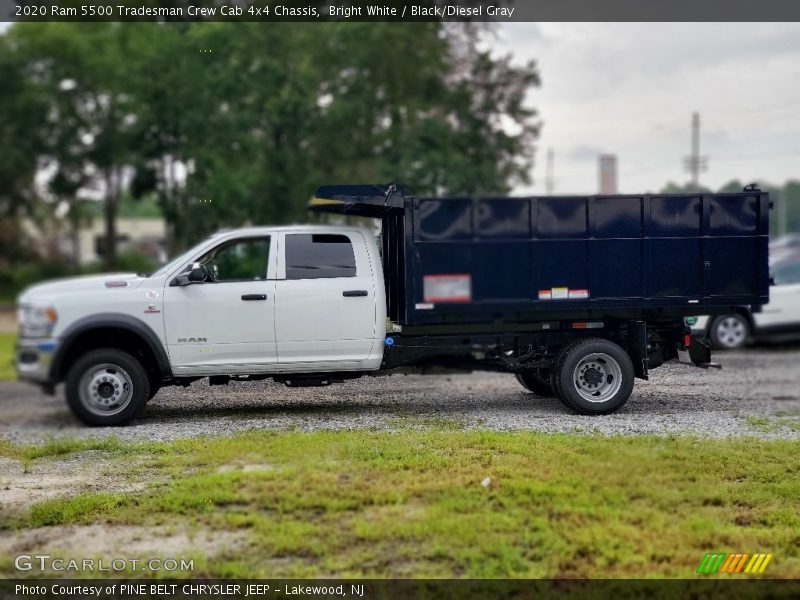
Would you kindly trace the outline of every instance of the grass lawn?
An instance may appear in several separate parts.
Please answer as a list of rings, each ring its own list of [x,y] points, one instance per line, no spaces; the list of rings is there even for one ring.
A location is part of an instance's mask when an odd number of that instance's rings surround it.
[[[15,379],[14,362],[14,346],[16,339],[16,334],[10,333],[0,333],[0,381],[11,380]]]
[[[403,429],[397,432],[254,432],[223,438],[131,445],[111,440],[96,442],[65,441],[38,447],[0,446],[0,454],[26,462],[110,458],[131,476],[157,482],[136,493],[87,493],[39,502],[22,513],[4,517],[2,536],[14,530],[67,524],[150,525],[166,530],[212,531],[221,538],[234,531],[243,541],[213,558],[200,556],[193,576],[234,577],[368,576],[373,577],[692,577],[705,552],[768,552],[774,555],[766,576],[800,577],[800,457],[796,442],[681,438],[581,436],[467,431],[440,427],[436,429]],[[8,557],[2,557],[1,571],[11,566]]]

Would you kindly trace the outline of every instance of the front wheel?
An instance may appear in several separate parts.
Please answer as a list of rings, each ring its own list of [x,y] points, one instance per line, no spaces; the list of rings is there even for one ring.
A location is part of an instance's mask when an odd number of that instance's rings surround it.
[[[565,405],[581,414],[598,415],[613,413],[623,406],[633,392],[634,372],[633,365],[627,353],[617,344],[601,338],[586,338],[566,347],[559,357],[555,379],[559,397]]]
[[[91,351],[76,360],[69,370],[66,379],[66,397],[68,405],[74,414],[87,424],[110,426],[123,424],[133,419],[144,406],[150,396],[150,386],[147,371],[136,358],[125,352],[116,349],[106,348]]]

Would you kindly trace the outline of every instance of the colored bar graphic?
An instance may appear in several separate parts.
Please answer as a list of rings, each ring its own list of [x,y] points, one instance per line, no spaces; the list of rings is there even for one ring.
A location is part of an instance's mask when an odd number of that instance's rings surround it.
[[[749,554],[742,554],[741,558],[737,564],[735,570],[736,573],[739,573],[743,568],[747,559],[749,558]],[[732,572],[734,572],[732,567],[731,573]]]
[[[760,568],[759,573],[763,573],[767,565],[771,559],[772,558],[772,554],[767,554]]]
[[[749,574],[763,573],[767,565],[772,558],[772,554],[757,553],[752,555],[745,553],[736,553],[732,554],[718,553],[706,553],[697,568],[695,573],[702,574],[728,574],[751,573]]]
[[[722,567],[721,572],[725,573],[729,571],[731,565],[734,564],[736,560],[739,555],[737,554],[730,554],[725,562]]]

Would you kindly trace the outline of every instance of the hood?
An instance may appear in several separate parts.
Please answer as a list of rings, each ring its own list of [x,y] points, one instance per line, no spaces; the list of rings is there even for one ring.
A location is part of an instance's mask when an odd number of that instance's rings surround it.
[[[92,291],[109,293],[120,290],[133,289],[139,287],[145,278],[134,273],[110,273],[106,274],[90,275],[59,279],[48,281],[28,287],[18,297],[18,304],[41,301],[51,301],[60,296],[74,292],[83,292]]]

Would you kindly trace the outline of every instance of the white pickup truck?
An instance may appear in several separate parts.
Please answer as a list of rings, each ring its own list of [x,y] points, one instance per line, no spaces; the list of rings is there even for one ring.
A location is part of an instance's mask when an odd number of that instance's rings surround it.
[[[89,424],[121,424],[133,418],[164,384],[187,383],[203,377],[226,379],[269,375],[286,382],[304,384],[304,374],[315,374],[313,381],[325,382],[326,373],[339,376],[376,370],[381,366],[386,330],[386,303],[378,246],[370,230],[349,227],[297,226],[291,227],[239,229],[214,235],[149,276],[122,274],[82,277],[45,283],[28,288],[18,299],[18,315],[21,335],[17,351],[18,377],[48,387],[65,380],[67,403],[77,416]]]

